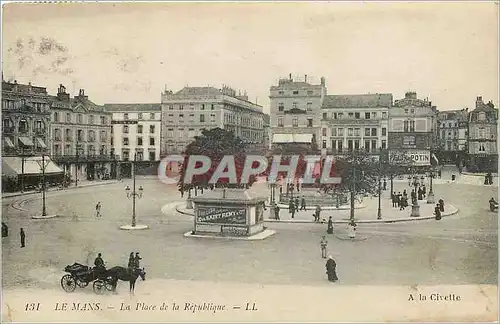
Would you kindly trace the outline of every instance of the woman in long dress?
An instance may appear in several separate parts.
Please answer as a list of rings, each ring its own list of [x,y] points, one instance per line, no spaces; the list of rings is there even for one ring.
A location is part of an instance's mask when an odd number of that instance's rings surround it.
[[[334,282],[338,280],[338,278],[336,272],[336,263],[331,255],[330,255],[326,263],[326,271],[328,278],[329,281]]]
[[[355,233],[356,229],[356,223],[355,225],[354,221],[351,221],[348,226],[348,234],[349,238],[354,239],[356,235]]]

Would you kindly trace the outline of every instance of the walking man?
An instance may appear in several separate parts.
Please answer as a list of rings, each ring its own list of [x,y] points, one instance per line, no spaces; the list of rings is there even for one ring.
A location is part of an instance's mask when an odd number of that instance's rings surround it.
[[[21,228],[20,231],[21,247],[22,248],[26,247],[25,246],[25,233],[23,228]]]
[[[101,202],[98,202],[96,205],[96,217],[101,217],[101,212],[100,214],[101,208]]]
[[[322,236],[322,239],[320,243],[321,252],[322,258],[326,258],[327,254],[327,247],[328,243],[325,236]]]
[[[317,204],[315,211],[315,221],[319,222],[320,221],[321,207],[318,205]]]
[[[299,211],[299,199],[297,196],[295,199],[294,206],[296,210],[297,214]]]
[[[301,201],[301,205],[300,210],[306,210],[306,201],[304,196],[302,196]]]
[[[280,215],[279,217],[280,211],[280,209],[278,205],[276,203],[274,206],[275,218],[276,220],[280,220]]]
[[[294,218],[295,212],[295,208],[294,203],[292,199],[290,199],[289,204],[289,213],[291,214],[291,218]]]

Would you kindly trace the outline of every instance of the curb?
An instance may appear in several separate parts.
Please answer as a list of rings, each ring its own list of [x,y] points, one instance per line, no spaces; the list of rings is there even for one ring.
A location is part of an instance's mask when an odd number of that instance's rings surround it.
[[[183,236],[187,238],[219,239],[222,240],[233,240],[254,241],[263,240],[272,236],[276,234],[276,231],[274,230],[265,229],[263,232],[255,234],[256,235],[245,237],[227,236],[205,235],[195,234],[191,234],[192,232],[190,231],[185,233]]]
[[[75,187],[74,186],[70,187],[61,190],[55,189],[57,190],[51,189],[53,190],[46,190],[46,193],[51,192],[65,191],[68,190],[79,189],[88,187],[101,186],[115,184],[119,182],[120,181],[115,181],[117,182],[105,183],[99,183],[91,184],[83,186]],[[41,192],[35,191],[28,191],[30,192],[17,193],[10,195],[2,195],[2,199],[6,199],[16,197],[23,196],[27,196],[37,194],[41,194]]]
[[[387,223],[406,222],[410,222],[414,221],[434,219],[436,217],[433,215],[431,216],[409,217],[390,219],[385,219],[377,220],[379,219],[367,220],[357,220],[356,223],[359,224],[366,223],[364,224],[373,223]],[[282,220],[268,219],[264,219],[264,222],[271,223],[303,223],[318,224],[325,225],[320,222],[318,222],[307,220]],[[443,218],[457,214],[460,211],[456,207],[448,205],[448,209],[454,208],[453,210],[448,212],[444,212],[442,215]],[[180,210],[179,206],[178,204],[175,208],[178,213],[189,216],[194,217],[194,213],[190,213]],[[335,220],[332,224],[348,224],[350,220]]]
[[[30,218],[39,220],[42,219],[50,219],[58,217],[58,215],[49,215],[45,216],[33,216]]]
[[[350,206],[344,205],[343,205],[338,208],[330,206],[325,206],[321,207],[321,211],[332,210],[350,210]],[[357,206],[355,205],[354,209],[362,209],[367,207],[363,204],[358,204]],[[280,207],[280,209],[288,209],[288,205],[282,204],[278,204],[278,207]],[[315,208],[317,207],[313,207],[309,206],[311,207],[306,207],[306,211],[315,211]],[[269,207],[269,205],[266,206]]]

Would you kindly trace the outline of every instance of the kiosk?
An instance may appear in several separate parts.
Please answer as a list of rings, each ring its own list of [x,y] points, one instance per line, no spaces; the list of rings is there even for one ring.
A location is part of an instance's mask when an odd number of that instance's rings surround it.
[[[199,235],[233,237],[249,237],[264,231],[264,210],[266,197],[245,189],[214,189],[192,199],[194,203],[194,228],[192,232],[193,235]]]

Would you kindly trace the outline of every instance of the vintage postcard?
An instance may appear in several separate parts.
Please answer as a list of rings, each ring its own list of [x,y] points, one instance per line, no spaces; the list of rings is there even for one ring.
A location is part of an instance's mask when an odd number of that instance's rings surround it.
[[[2,322],[70,322],[486,322],[498,321],[498,2],[98,2],[2,3],[1,169],[2,173]]]

